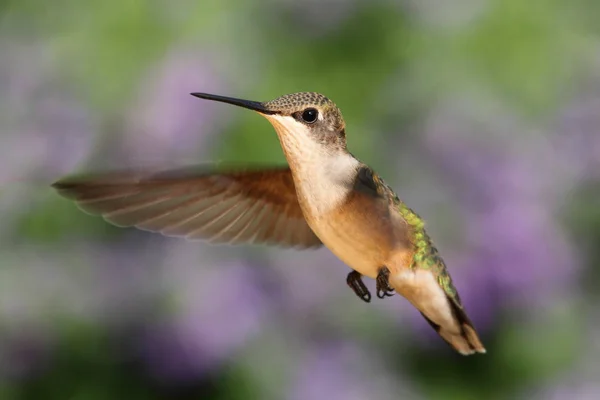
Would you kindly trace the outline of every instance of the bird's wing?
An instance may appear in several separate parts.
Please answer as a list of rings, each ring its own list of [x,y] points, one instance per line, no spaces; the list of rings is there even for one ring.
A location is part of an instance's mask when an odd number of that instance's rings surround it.
[[[52,185],[62,196],[75,201],[82,210],[93,215],[99,215],[112,224],[123,227],[134,226],[140,229],[161,233],[165,235],[205,240],[215,243],[244,243],[269,244],[285,247],[307,248],[322,246],[321,242],[306,222],[297,199],[295,187],[289,167],[257,170],[221,170],[193,167],[154,173],[150,171],[118,171],[109,173],[61,179]]]

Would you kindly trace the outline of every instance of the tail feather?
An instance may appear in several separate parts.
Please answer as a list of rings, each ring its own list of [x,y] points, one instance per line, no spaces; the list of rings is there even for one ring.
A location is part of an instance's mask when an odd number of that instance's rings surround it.
[[[462,307],[456,303],[453,299],[448,298],[448,302],[452,310],[452,313],[458,326],[458,330],[452,328],[456,327],[443,327],[437,324],[430,319],[422,312],[421,313],[426,320],[432,327],[450,346],[463,355],[471,355],[475,353],[486,353],[486,350],[481,341],[472,323]]]
[[[416,308],[420,311],[423,316],[433,328],[450,346],[463,355],[486,352],[473,325],[462,306],[460,298],[442,261],[438,258],[437,270],[433,271],[429,268],[422,268],[399,269],[390,274],[389,282],[396,292],[404,297]]]

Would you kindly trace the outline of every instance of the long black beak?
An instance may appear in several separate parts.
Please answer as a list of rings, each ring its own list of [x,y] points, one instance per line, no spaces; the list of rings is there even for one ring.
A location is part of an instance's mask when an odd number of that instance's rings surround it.
[[[279,113],[276,111],[270,110],[265,107],[263,103],[259,102],[240,99],[222,96],[204,93],[191,93],[191,95],[199,98],[222,102],[238,106],[252,110],[256,111],[262,114],[268,114],[270,115]]]

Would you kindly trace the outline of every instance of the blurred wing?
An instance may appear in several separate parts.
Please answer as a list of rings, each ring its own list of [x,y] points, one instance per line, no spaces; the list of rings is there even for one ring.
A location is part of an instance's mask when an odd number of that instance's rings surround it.
[[[60,180],[52,185],[60,195],[75,201],[82,210],[93,215],[100,215],[112,224],[123,227],[135,226],[140,229],[178,237],[205,240],[215,243],[261,243],[289,247],[305,248],[322,246],[321,242],[308,225],[299,205],[290,169],[286,168],[246,171],[238,170],[219,172],[187,168],[157,173],[138,171],[121,171],[93,176],[68,178]]]

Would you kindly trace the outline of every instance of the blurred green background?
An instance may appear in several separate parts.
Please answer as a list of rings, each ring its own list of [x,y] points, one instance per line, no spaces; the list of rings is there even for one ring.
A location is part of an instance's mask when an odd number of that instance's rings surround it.
[[[599,399],[600,317],[598,310],[600,243],[600,2],[589,0],[420,0],[139,1],[2,0],[0,8],[0,399],[400,399]],[[66,174],[140,165],[182,165],[210,161],[286,162],[269,122],[251,112],[190,97],[193,90],[263,101],[296,91],[319,91],[335,101],[345,115],[350,152],[373,167],[427,223],[489,353],[465,358],[453,352],[400,296],[364,304],[345,285],[346,267],[325,249],[303,252],[270,248],[213,246],[115,227],[85,214],[50,190],[48,184]]]

